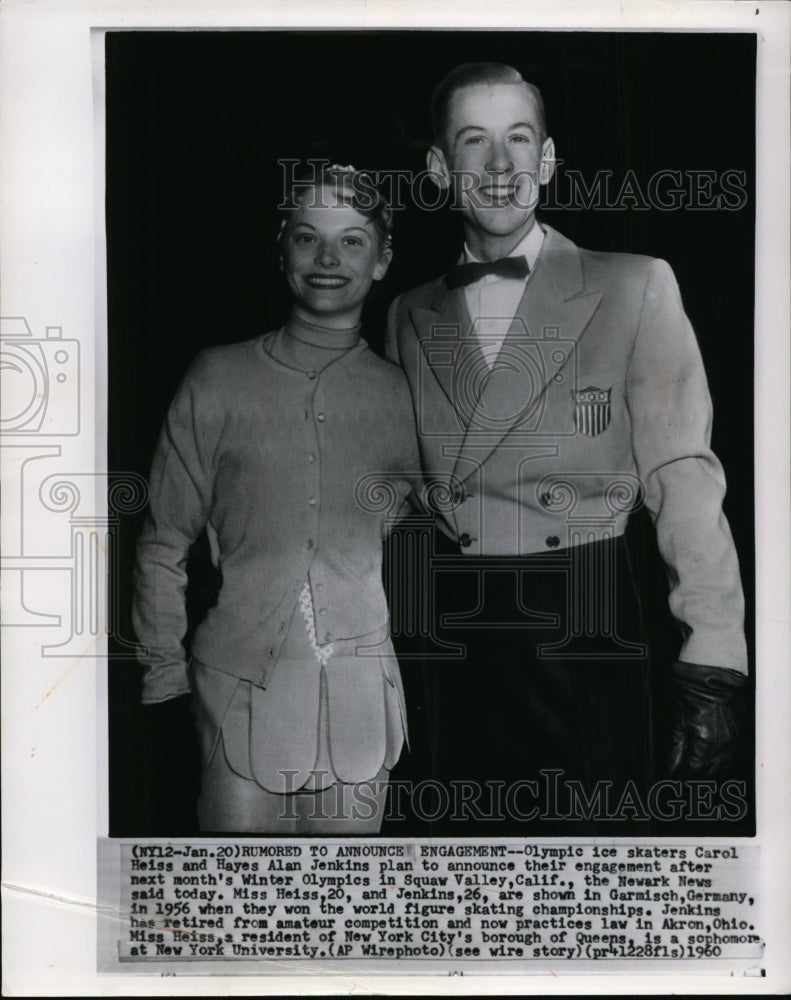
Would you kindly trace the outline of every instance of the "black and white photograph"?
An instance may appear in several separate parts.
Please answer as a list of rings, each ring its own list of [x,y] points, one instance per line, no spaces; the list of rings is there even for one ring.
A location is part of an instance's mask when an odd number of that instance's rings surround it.
[[[789,703],[789,180],[788,11],[782,4],[558,4],[554,12],[531,2],[402,12],[385,0],[277,10],[267,3],[128,5],[10,0],[0,46],[3,167],[1,340],[3,521],[4,993],[15,995],[275,994],[352,991],[470,993],[555,991],[781,993],[788,987],[787,774],[791,749],[783,708]]]
[[[460,835],[753,834],[753,433],[752,410],[756,37],[750,34],[387,32],[106,33],[109,470],[147,477],[150,509],[122,523],[116,582],[123,634],[141,645],[142,683],[127,659],[110,663],[111,831],[164,835],[195,833]],[[406,51],[420,68],[407,81],[388,71]]]

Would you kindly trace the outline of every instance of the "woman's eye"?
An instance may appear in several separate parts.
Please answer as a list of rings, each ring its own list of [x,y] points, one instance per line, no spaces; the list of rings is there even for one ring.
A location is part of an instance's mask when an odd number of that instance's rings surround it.
[[[314,238],[312,234],[302,232],[294,235],[294,242],[304,244],[314,242]]]
[[[345,245],[352,246],[362,246],[363,243],[361,239],[356,237],[345,237],[343,241]]]

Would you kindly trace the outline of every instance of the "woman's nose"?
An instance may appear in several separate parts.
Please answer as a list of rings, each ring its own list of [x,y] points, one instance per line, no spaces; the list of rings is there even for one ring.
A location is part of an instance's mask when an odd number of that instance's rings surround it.
[[[325,267],[334,267],[339,265],[339,259],[336,248],[331,243],[321,243],[318,248],[316,258],[316,264]]]
[[[494,171],[501,172],[511,169],[513,165],[507,146],[503,143],[494,143],[490,148],[490,154],[486,164],[487,169]]]

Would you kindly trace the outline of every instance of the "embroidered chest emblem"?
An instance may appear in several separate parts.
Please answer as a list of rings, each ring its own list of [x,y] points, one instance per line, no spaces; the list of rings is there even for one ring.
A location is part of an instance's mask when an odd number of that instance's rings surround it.
[[[590,386],[584,389],[571,391],[574,401],[576,431],[591,436],[595,436],[603,432],[609,426],[611,415],[611,389],[606,389]]]

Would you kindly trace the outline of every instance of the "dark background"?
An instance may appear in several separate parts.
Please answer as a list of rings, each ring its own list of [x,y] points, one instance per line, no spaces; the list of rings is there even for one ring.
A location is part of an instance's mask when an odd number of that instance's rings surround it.
[[[725,468],[729,486],[725,505],[741,561],[748,606],[748,640],[753,647],[753,322],[755,103],[755,39],[754,35],[581,32],[472,32],[441,30],[360,32],[111,32],[106,36],[107,216],[109,341],[109,469],[147,475],[155,440],[171,398],[191,358],[205,346],[246,340],[282,323],[288,307],[275,247],[282,176],[278,159],[318,157],[371,170],[423,170],[430,137],[428,106],[432,87],[450,68],[464,61],[492,60],[510,63],[542,90],[560,164],[555,199],[540,214],[544,220],[586,248],[643,253],[664,258],[673,266],[706,363],[715,410],[713,445]],[[114,836],[194,834],[193,800],[198,786],[196,751],[187,720],[160,715],[153,722],[139,706],[140,672],[133,660],[116,659],[110,669],[110,834]],[[564,208],[564,166],[580,171],[589,184],[598,170],[612,171],[614,192],[629,169],[642,185],[658,170],[744,170],[748,201],[739,211]],[[364,335],[373,349],[382,352],[385,310],[396,293],[444,272],[458,255],[460,230],[451,211],[423,212],[411,205],[396,215],[394,263],[365,306]],[[677,631],[665,611],[665,585],[649,526],[637,515],[629,530],[645,582],[646,607],[660,662],[671,662],[678,647]],[[130,581],[140,516],[126,516],[121,525],[114,576],[117,617],[111,655],[130,639]],[[402,771],[420,775],[426,745],[419,664],[407,659],[402,670],[410,703],[413,750]],[[198,550],[189,607],[198,615],[211,589]],[[743,824],[707,825],[700,833],[731,835],[753,833],[752,813]],[[662,684],[658,685],[658,722],[667,717]]]

